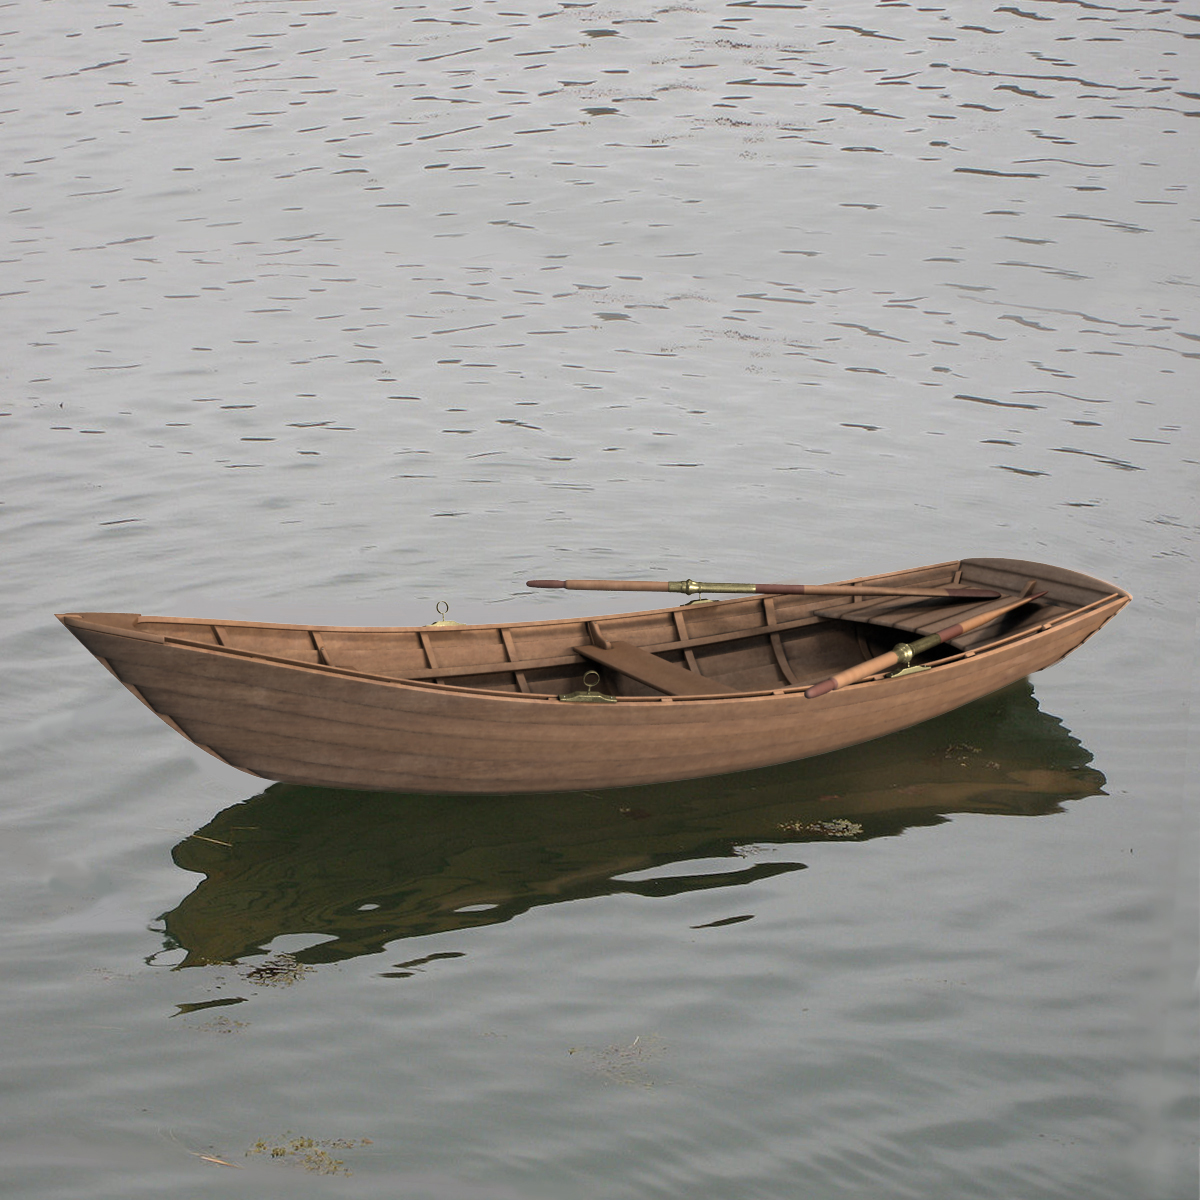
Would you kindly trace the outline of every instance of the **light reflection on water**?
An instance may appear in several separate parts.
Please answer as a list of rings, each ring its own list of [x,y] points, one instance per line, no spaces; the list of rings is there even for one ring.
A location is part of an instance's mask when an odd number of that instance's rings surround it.
[[[7,1157],[19,1193],[48,1200],[210,1195],[249,1178],[196,1156],[207,1149],[252,1173],[255,1196],[294,1195],[298,1175],[245,1150],[261,1137],[373,1138],[338,1185],[363,1196],[764,1197],[1147,1197],[1192,1195],[1192,929],[1183,705],[1194,602],[1196,321],[1194,17],[1172,3],[912,6],[903,3],[424,5],[215,0],[204,5],[9,6],[0,39],[0,117],[6,158],[0,248],[6,379],[0,407],[6,680],[2,1010],[13,1035]],[[830,580],[970,554],[1028,556],[1112,578],[1137,596],[1121,623],[1038,680],[1038,695],[1097,759],[1023,694],[997,731],[917,733],[825,763],[834,783],[793,768],[626,797],[563,798],[559,840],[543,829],[546,801],[404,803],[276,788],[243,803],[245,782],[144,722],[49,618],[75,608],[356,624],[428,622],[441,598],[461,621],[579,613],[574,599],[522,589],[528,575]],[[174,972],[154,913],[197,959],[290,952],[312,970],[289,989],[262,990],[235,965]],[[795,845],[775,826],[807,818],[861,822],[863,835]],[[288,839],[283,854],[225,835],[243,813]],[[1088,795],[1048,822],[999,820]],[[966,768],[943,753],[958,743],[982,748]],[[919,789],[912,809],[893,806],[892,785]]]

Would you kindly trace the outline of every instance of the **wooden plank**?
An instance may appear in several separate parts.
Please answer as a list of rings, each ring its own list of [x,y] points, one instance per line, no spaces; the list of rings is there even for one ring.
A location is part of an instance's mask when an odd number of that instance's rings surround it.
[[[429,636],[425,631],[418,631],[418,637],[431,671],[427,675],[424,671],[420,674],[420,678],[432,678],[434,682],[440,683],[444,682],[444,678],[438,669],[438,661]]]
[[[513,637],[509,628],[503,626],[500,631],[507,657],[510,662],[519,661]],[[513,673],[519,690],[527,693],[531,692],[524,670],[514,668]]]
[[[430,668],[436,669],[438,666],[436,655],[428,635],[423,631],[419,631],[418,636],[428,664]]]
[[[785,681],[795,687],[799,682],[792,669],[780,636],[776,631],[769,634],[771,646],[776,662]],[[766,627],[777,624],[775,609],[775,596],[763,596],[763,613]]]
[[[672,642],[646,645],[642,648],[655,652],[662,652],[666,650],[707,647],[753,637],[766,636],[772,632],[781,633],[821,623],[821,618],[814,615],[806,615],[805,617],[769,625],[749,627],[740,630],[690,637],[685,642]]]
[[[792,686],[798,686],[800,681],[795,674],[788,659],[779,634],[773,632],[770,636],[771,646],[778,666],[787,683]]]
[[[571,665],[578,662],[578,653],[510,661],[499,661],[452,666],[436,666],[395,675],[364,671],[329,663],[319,662],[196,641],[190,638],[142,634],[96,626],[82,625],[96,631],[171,643],[206,650],[308,668],[329,668],[345,674],[395,682],[440,680],[461,677],[493,675]],[[761,637],[819,624],[821,619],[813,615],[799,619],[730,632],[690,638],[685,642],[674,641],[651,644],[640,648],[648,653],[712,646],[753,637]],[[421,641],[428,655],[430,649],[422,632]]]
[[[121,680],[128,691],[175,732],[204,751],[227,765],[236,767],[210,746],[196,739],[171,716],[148,698],[138,686],[126,680]],[[111,673],[119,679],[121,678],[104,658],[99,659]]]
[[[823,606],[813,613],[821,618],[846,620],[902,629],[942,628],[952,624],[990,604],[1002,604],[1011,595],[991,601],[964,601],[952,604],[927,601],[902,600],[890,600]]]
[[[680,643],[686,643],[689,639],[684,613],[681,607],[671,610]],[[694,651],[690,646],[684,646],[684,656],[688,669],[698,674],[699,670]]]
[[[408,682],[406,678],[358,671],[354,669],[235,648],[215,645],[183,638],[167,636],[161,639],[161,644],[181,646],[193,650],[205,651],[223,657],[229,656],[267,663],[271,663],[372,680],[377,682],[400,683]],[[113,636],[122,636],[120,631]]]
[[[613,642],[608,649],[595,646],[582,646],[575,648],[579,654],[606,667],[616,670],[667,695],[705,695],[734,694],[733,689],[660,658],[626,642]]]
[[[1063,568],[1020,560],[982,558],[962,561],[964,580],[969,585],[1020,589],[1028,579],[1038,580],[1038,590],[1049,588],[1051,602],[1080,606],[1084,606],[1121,590],[1100,580]]]
[[[688,638],[682,641],[675,640],[645,644],[639,648],[649,653],[659,653],[712,646],[754,637],[766,637],[772,633],[782,633],[819,624],[822,619],[813,615],[768,625]],[[569,665],[577,661],[576,654],[572,655],[499,662],[495,661],[476,664],[405,672],[402,679],[421,680],[445,677],[510,673],[515,666],[527,671],[539,668]],[[612,643],[602,634],[598,621],[588,621],[587,627],[594,644],[603,648]]]
[[[329,655],[326,647],[320,633],[315,630],[309,630],[310,637],[317,654],[319,663],[327,665],[334,665]]]
[[[961,650],[977,647],[986,642],[993,641],[1028,629],[1039,628],[1051,621],[1078,611],[1079,609],[1053,605],[1035,604],[1030,610],[1018,609],[1014,615],[1015,620],[1012,624],[1002,621],[997,624],[982,627],[950,640],[947,644]]]
[[[1013,599],[1015,595],[1008,595],[997,600],[977,601],[932,607],[909,603],[876,605],[833,606],[817,610],[817,615],[831,619],[847,620],[919,635],[938,632],[967,618],[994,608],[1003,607],[1004,603]]]
[[[389,683],[425,682],[446,677],[511,673],[513,664],[505,663],[482,664],[465,667],[445,667],[408,673],[401,676],[362,671],[352,668],[221,646],[170,636],[162,638],[101,629],[99,632],[109,633],[114,636],[141,637],[160,644],[177,645],[197,650],[261,661]],[[525,670],[576,664],[579,656],[572,654],[537,660],[526,660],[519,665]]]
[[[850,620],[920,636],[938,632],[969,617],[1003,605],[1003,599],[934,608],[908,604],[894,605],[847,605],[819,609],[817,615],[833,619]],[[1002,619],[994,625],[986,625],[951,640],[948,645],[961,650],[978,647],[997,638],[1027,627],[1033,627],[1075,611],[1072,607],[1052,604],[1041,600],[1028,609],[1018,609],[1008,621]]]
[[[601,631],[595,621],[586,621],[586,630],[594,645],[604,649],[610,648],[611,643]]]
[[[594,749],[596,715],[589,706],[561,706],[554,696],[539,697],[538,704],[509,692],[502,698],[518,700],[512,707],[521,711],[498,720],[446,721],[450,709],[430,709],[411,695],[400,695],[398,706],[375,703],[388,698],[361,692],[357,697],[337,694],[341,689],[282,690],[272,685],[281,680],[260,677],[250,682],[228,678],[180,678],[169,669],[144,666],[125,670],[157,714],[169,714],[194,733],[198,721],[219,724],[251,734],[257,731],[274,732],[345,749],[360,746],[437,758],[495,760],[523,745],[534,758],[568,747],[576,755],[584,744]],[[726,697],[646,697],[622,698],[619,705],[606,706],[606,713],[627,712],[623,742],[628,753],[650,756],[676,734],[657,728],[642,710],[671,705],[682,710]],[[722,732],[745,737],[754,733],[755,710],[728,712],[721,722]],[[396,742],[401,731],[407,742]]]

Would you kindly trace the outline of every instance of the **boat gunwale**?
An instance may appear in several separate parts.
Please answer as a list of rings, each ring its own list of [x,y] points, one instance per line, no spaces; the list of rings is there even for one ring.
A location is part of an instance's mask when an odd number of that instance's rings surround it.
[[[238,648],[214,645],[87,621],[80,613],[55,614],[69,628],[73,625],[83,630],[175,647],[184,651],[256,661],[274,667],[368,682],[383,686],[418,689],[495,701],[558,702],[558,695],[546,693],[503,692],[492,689],[370,673],[323,663],[311,663]],[[928,669],[941,669],[973,658],[993,657],[1014,643],[1024,641],[1085,618],[1106,606],[1115,605],[1114,613],[1133,599],[1127,591],[1097,580],[1093,581],[1113,590],[1093,601],[1034,626],[1014,632],[978,648],[967,649],[938,660]],[[800,684],[735,692],[723,695],[667,696],[614,696],[617,704],[701,703],[716,704],[745,700],[765,700],[803,693],[815,680]],[[218,625],[323,632],[415,632],[430,627],[326,627],[219,621]],[[143,618],[138,614],[119,614],[141,619],[212,626],[212,621],[195,618]],[[667,607],[632,613],[607,614],[612,618],[631,617],[674,611]],[[849,686],[844,692],[887,679],[887,674],[876,674]],[[581,617],[542,622],[526,622],[521,624],[580,624]],[[491,626],[457,626],[463,629],[515,629],[511,623]],[[770,630],[749,629],[739,637],[770,636]],[[761,598],[757,596],[722,603],[737,603]],[[502,669],[499,663],[489,665]]]

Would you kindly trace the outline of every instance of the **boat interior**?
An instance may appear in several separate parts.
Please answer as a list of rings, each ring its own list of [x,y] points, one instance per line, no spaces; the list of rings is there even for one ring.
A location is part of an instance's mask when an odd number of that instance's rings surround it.
[[[1033,590],[1046,593],[994,621],[932,649],[921,660],[926,666],[1057,621],[1114,596],[1111,587],[1072,572],[1006,560],[976,559],[852,581],[867,586],[951,587],[960,585],[995,589],[997,599],[949,600],[907,596],[873,597],[758,595],[718,601],[688,601],[677,606],[584,619],[536,621],[494,625],[458,625],[445,621],[418,628],[380,629],[300,626],[94,613],[69,614],[68,619],[96,627],[122,626],[168,643],[358,677],[534,696],[559,697],[593,692],[614,697],[710,697],[803,688],[905,642],[940,631]]]

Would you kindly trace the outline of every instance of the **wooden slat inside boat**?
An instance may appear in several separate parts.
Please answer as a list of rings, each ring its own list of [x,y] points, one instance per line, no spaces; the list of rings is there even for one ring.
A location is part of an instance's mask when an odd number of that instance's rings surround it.
[[[227,763],[262,778],[317,786],[425,792],[557,791],[695,778],[800,759],[882,736],[959,707],[1062,659],[1130,601],[1127,591],[1077,572],[1019,560],[970,559],[848,581],[856,585],[919,587],[977,586],[996,590],[995,599],[852,598],[806,595],[765,595],[582,619],[373,629],[80,613],[60,614],[60,620],[131,691],[179,733]],[[912,639],[947,629],[1026,594],[1032,582],[1041,595],[924,655],[925,671],[871,678],[812,700],[803,693],[813,684]],[[572,702],[593,670],[607,702]]]

